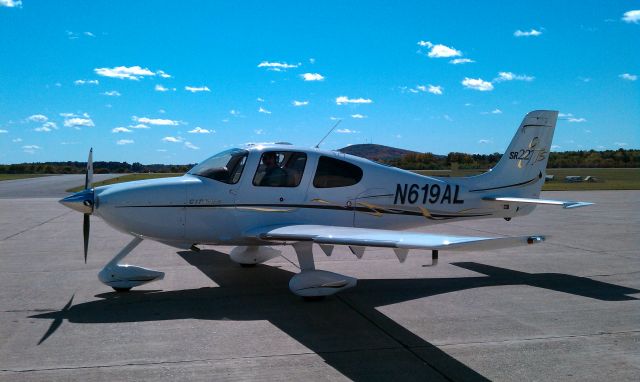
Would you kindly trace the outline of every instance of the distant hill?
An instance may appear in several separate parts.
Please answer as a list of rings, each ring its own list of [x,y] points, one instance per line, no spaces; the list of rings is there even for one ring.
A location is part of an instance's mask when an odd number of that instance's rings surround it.
[[[376,161],[385,161],[396,160],[407,154],[416,154],[417,152],[376,144],[355,144],[339,149],[338,151],[348,154]]]

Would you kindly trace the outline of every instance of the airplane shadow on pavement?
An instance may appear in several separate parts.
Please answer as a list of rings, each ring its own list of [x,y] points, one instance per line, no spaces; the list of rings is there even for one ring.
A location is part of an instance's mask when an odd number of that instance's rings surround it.
[[[218,320],[267,320],[289,336],[324,359],[326,363],[351,380],[461,380],[484,381],[488,379],[378,311],[376,307],[457,291],[488,286],[528,285],[605,301],[637,300],[629,295],[640,291],[576,276],[554,273],[531,274],[472,262],[459,262],[451,264],[479,273],[484,276],[428,279],[392,279],[358,280],[358,287],[317,303],[308,303],[291,294],[286,287],[293,273],[272,266],[260,265],[250,269],[241,268],[230,260],[226,254],[211,250],[203,250],[197,253],[187,251],[177,253],[190,264],[199,269],[219,286],[177,291],[134,291],[127,293],[106,293],[97,295],[101,300],[72,305],[73,297],[62,310],[33,316],[32,318],[53,319],[52,323],[40,341],[40,344],[53,334],[66,318],[69,322],[89,324],[155,321],[185,319]]]

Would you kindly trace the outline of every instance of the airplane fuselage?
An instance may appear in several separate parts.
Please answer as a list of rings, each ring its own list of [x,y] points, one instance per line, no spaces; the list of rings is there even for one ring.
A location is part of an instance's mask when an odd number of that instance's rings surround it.
[[[533,208],[483,201],[482,197],[492,194],[496,188],[517,187],[513,185],[483,189],[482,182],[469,178],[428,177],[338,152],[296,147],[288,145],[254,146],[233,155],[244,155],[242,166],[233,180],[204,172],[205,176],[190,173],[177,177],[131,182],[95,188],[95,213],[116,229],[133,235],[187,248],[194,244],[240,245],[261,244],[260,239],[248,237],[245,233],[254,227],[270,225],[312,224],[368,228],[403,229],[458,220],[497,217],[509,218],[529,213]],[[296,169],[283,168],[282,175],[296,178],[281,185],[267,185],[257,182],[264,154],[268,152],[276,152],[285,159],[296,157],[298,165]],[[530,182],[543,182],[544,178],[535,177]],[[331,174],[332,168],[337,168],[340,174]]]

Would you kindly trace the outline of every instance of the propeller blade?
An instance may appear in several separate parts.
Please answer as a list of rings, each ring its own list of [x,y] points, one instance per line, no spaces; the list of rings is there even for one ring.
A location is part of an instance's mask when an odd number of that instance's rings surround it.
[[[89,240],[90,222],[90,214],[84,214],[83,228],[84,244],[84,257],[85,265],[87,262],[88,244]]]
[[[85,189],[88,189],[93,188],[93,164],[92,153],[93,149],[91,147],[89,154],[87,163],[87,167],[85,177]]]

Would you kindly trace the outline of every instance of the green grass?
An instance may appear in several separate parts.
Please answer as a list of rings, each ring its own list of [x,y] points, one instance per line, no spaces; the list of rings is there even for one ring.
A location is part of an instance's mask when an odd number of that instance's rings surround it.
[[[103,181],[94,183],[94,187],[118,183],[140,180],[160,178],[180,176],[184,174],[178,173],[141,173],[137,174],[127,174],[113,178]],[[77,192],[83,190],[85,186],[82,185],[66,190],[66,192]]]
[[[24,179],[29,178],[42,177],[47,176],[51,176],[51,174],[0,174],[0,181],[7,180]]]
[[[623,169],[615,168],[576,168],[574,169],[548,169],[546,174],[555,176],[554,181],[547,181],[543,187],[544,191],[558,190],[565,191],[592,190],[636,190],[640,189],[640,168]],[[479,174],[483,170],[458,170],[453,173],[448,170],[419,170],[414,172],[424,175],[435,176],[467,176]],[[587,176],[592,176],[598,178],[600,182],[565,183],[565,176],[580,176],[583,178]]]

